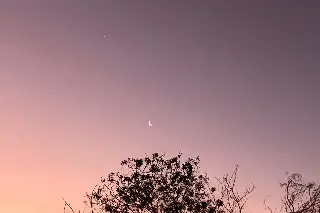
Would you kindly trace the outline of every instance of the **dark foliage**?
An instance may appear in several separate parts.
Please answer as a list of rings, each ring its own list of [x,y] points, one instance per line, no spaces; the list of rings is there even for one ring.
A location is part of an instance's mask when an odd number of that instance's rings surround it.
[[[199,156],[195,159],[190,158],[184,161],[181,158],[182,154],[180,152],[177,157],[166,159],[164,154],[155,153],[150,156],[146,156],[143,158],[129,158],[121,162],[123,172],[111,173],[106,178],[102,178],[100,184],[96,186],[92,192],[86,195],[85,203],[90,209],[90,213],[183,213],[242,213],[244,209],[247,198],[255,189],[254,185],[250,188],[246,188],[244,192],[239,193],[235,185],[238,168],[238,165],[230,177],[227,173],[222,179],[216,178],[218,182],[217,188],[210,186],[208,175],[200,173],[199,168],[200,161]],[[287,181],[279,185],[286,190],[283,199],[283,205],[279,212],[292,213],[320,213],[320,187],[313,182],[304,182],[301,175],[295,173],[288,176]],[[68,207],[73,213],[75,212],[70,205],[64,200],[65,206],[64,211]],[[278,209],[272,210],[264,201],[268,210],[272,213],[276,213]],[[219,199],[215,198],[217,193],[219,194]]]
[[[94,211],[113,213],[185,213],[217,213],[222,212],[223,201],[214,198],[215,187],[209,187],[209,179],[206,174],[199,173],[199,157],[181,162],[181,153],[176,157],[169,159],[165,159],[165,155],[161,155],[155,153],[150,156],[146,156],[143,158],[129,158],[121,163],[125,172],[110,173],[107,178],[101,179],[101,184],[97,186],[92,193],[87,194],[86,204]]]

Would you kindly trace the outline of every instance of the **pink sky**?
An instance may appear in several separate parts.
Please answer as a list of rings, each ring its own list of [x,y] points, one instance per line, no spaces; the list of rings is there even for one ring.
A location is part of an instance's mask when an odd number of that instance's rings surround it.
[[[233,4],[221,3],[211,4],[207,1],[167,1],[159,2],[139,1],[68,1],[3,1],[0,5],[0,167],[0,213],[52,213],[63,212],[62,196],[76,208],[81,207],[85,192],[90,192],[101,177],[118,170],[122,159],[142,156],[146,153],[165,152],[170,156],[176,155],[182,149],[187,157],[200,156],[203,171],[208,173],[212,178],[231,171],[239,164],[239,188],[254,181],[258,188],[249,201],[248,212],[263,212],[263,200],[268,194],[272,195],[270,202],[275,205],[280,195],[279,181],[284,180],[286,171],[302,173],[309,180],[320,181],[320,172],[318,164],[320,107],[319,41],[320,33],[315,21],[320,19],[315,6],[305,2],[303,7],[294,1],[289,4]],[[153,128],[148,127],[149,119],[155,124]]]

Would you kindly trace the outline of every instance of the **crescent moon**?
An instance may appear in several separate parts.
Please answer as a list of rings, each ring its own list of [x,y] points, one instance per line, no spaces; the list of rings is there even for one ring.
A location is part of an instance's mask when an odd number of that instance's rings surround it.
[[[152,126],[151,121],[149,121],[149,126],[152,127],[153,125]]]

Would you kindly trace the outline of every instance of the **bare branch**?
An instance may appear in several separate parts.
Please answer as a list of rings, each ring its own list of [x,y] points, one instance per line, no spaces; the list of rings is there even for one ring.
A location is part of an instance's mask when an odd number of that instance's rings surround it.
[[[253,192],[255,188],[255,187],[254,183],[249,189],[248,186],[242,194],[238,193],[240,192],[235,188],[236,182],[237,174],[239,166],[237,165],[234,171],[231,176],[227,175],[226,173],[222,179],[216,178],[215,178],[218,182],[220,186],[221,195],[224,202],[223,209],[228,212],[231,213],[239,213],[243,212],[247,199],[248,195],[252,193]]]

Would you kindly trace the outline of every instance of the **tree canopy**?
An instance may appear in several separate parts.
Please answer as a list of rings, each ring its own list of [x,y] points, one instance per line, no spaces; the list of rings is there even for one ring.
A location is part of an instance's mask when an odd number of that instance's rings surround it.
[[[96,186],[92,193],[87,194],[87,204],[93,209],[110,213],[153,213],[172,212],[183,213],[204,212],[209,213],[222,212],[223,201],[215,198],[214,193],[216,189],[209,184],[209,179],[206,174],[199,173],[199,156],[195,159],[190,158],[182,162],[181,157],[181,153],[176,157],[165,159],[165,155],[160,155],[156,152],[150,156],[146,156],[143,158],[129,158],[121,162],[124,172],[110,173],[107,178],[102,178],[100,185]]]
[[[176,157],[170,158],[166,158],[165,154],[161,155],[157,153],[141,158],[129,158],[121,162],[122,172],[111,173],[98,184],[91,193],[86,193],[86,198],[85,203],[90,209],[90,213],[99,213],[103,212],[108,213],[240,213],[244,212],[247,196],[253,192],[256,186],[246,188],[244,192],[240,193],[235,185],[238,168],[230,175],[226,174],[223,178],[215,178],[217,181],[217,188],[212,186],[206,173],[201,173],[199,165],[200,161],[199,157],[192,159],[183,160],[181,151]],[[313,182],[304,182],[300,174],[294,173],[287,176],[287,181],[279,185],[285,189],[282,202],[284,207],[278,212],[293,213],[320,213],[320,187]],[[277,209],[273,210],[267,205],[265,200],[266,209],[271,213],[278,213]],[[74,212],[70,205],[65,201],[65,208],[67,206]]]

